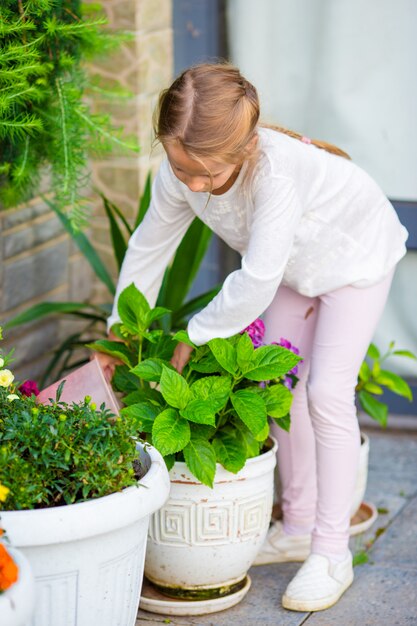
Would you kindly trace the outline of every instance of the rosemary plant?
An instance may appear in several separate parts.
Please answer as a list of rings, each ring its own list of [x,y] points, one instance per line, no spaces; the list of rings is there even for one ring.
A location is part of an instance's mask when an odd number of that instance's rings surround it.
[[[79,0],[2,0],[0,7],[0,201],[4,208],[11,207],[29,198],[38,191],[42,175],[48,171],[55,203],[63,210],[67,209],[72,222],[78,226],[84,221],[87,211],[86,189],[89,178],[88,158],[90,154],[109,152],[117,145],[127,149],[137,149],[136,145],[123,142],[119,129],[112,128],[109,116],[93,113],[84,96],[94,87],[95,78],[86,71],[85,62],[116,49],[126,35],[115,34],[102,28],[106,21],[103,17],[93,17],[99,9],[96,5],[82,5]]]

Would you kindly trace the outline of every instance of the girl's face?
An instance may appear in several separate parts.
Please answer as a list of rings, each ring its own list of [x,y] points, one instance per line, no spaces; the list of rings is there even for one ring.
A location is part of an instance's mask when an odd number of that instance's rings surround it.
[[[180,145],[171,144],[164,144],[164,148],[167,154],[169,162],[176,177],[188,187],[193,192],[210,192],[216,195],[220,195],[229,189],[235,181],[241,165],[221,163],[212,159],[206,158],[200,161],[197,161],[191,158]]]

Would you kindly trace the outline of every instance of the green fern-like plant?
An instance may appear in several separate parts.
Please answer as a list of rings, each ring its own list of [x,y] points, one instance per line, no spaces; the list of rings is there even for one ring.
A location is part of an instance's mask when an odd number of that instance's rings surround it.
[[[0,203],[7,208],[26,200],[38,191],[42,173],[49,171],[55,203],[63,210],[68,210],[72,223],[78,226],[83,223],[87,212],[86,190],[89,180],[88,159],[90,155],[107,153],[116,147],[137,150],[137,146],[121,139],[121,130],[112,126],[109,116],[93,113],[86,101],[85,94],[95,89],[95,77],[89,76],[83,62],[115,50],[127,36],[113,33],[102,28],[106,21],[103,17],[92,17],[99,8],[95,5],[82,5],[80,0],[2,0],[0,7]]]

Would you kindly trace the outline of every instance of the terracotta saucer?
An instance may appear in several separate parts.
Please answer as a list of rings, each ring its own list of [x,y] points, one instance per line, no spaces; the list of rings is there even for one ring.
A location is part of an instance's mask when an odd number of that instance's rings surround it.
[[[359,508],[351,519],[350,526],[350,535],[354,536],[364,532],[369,528],[370,528],[377,518],[378,514],[377,510],[374,504],[365,502],[362,502]]]
[[[351,519],[350,524],[350,535],[353,536],[364,532],[369,528],[370,528],[377,518],[378,514],[375,505],[371,503],[362,502],[359,508]],[[272,515],[272,519],[275,520],[282,519],[282,511],[279,503],[276,503],[273,508]]]

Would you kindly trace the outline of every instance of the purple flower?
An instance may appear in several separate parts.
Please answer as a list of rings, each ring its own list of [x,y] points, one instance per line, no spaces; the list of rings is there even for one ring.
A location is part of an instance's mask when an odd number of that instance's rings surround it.
[[[36,396],[39,395],[40,391],[39,390],[36,382],[32,380],[26,380],[21,386],[20,384],[19,390],[22,394],[23,395],[30,397],[32,394]]]
[[[243,330],[240,334],[247,332],[255,348],[257,348],[263,345],[263,340],[265,332],[265,326],[263,320],[258,318]]]
[[[297,365],[289,371],[285,377],[284,381],[284,385],[291,389],[292,389],[294,382],[295,382],[293,377],[297,376],[298,370],[298,365]],[[278,345],[292,351],[294,354],[299,355],[299,349],[295,346],[291,344],[291,342],[286,339],[281,337],[279,342],[273,342],[274,345]]]

